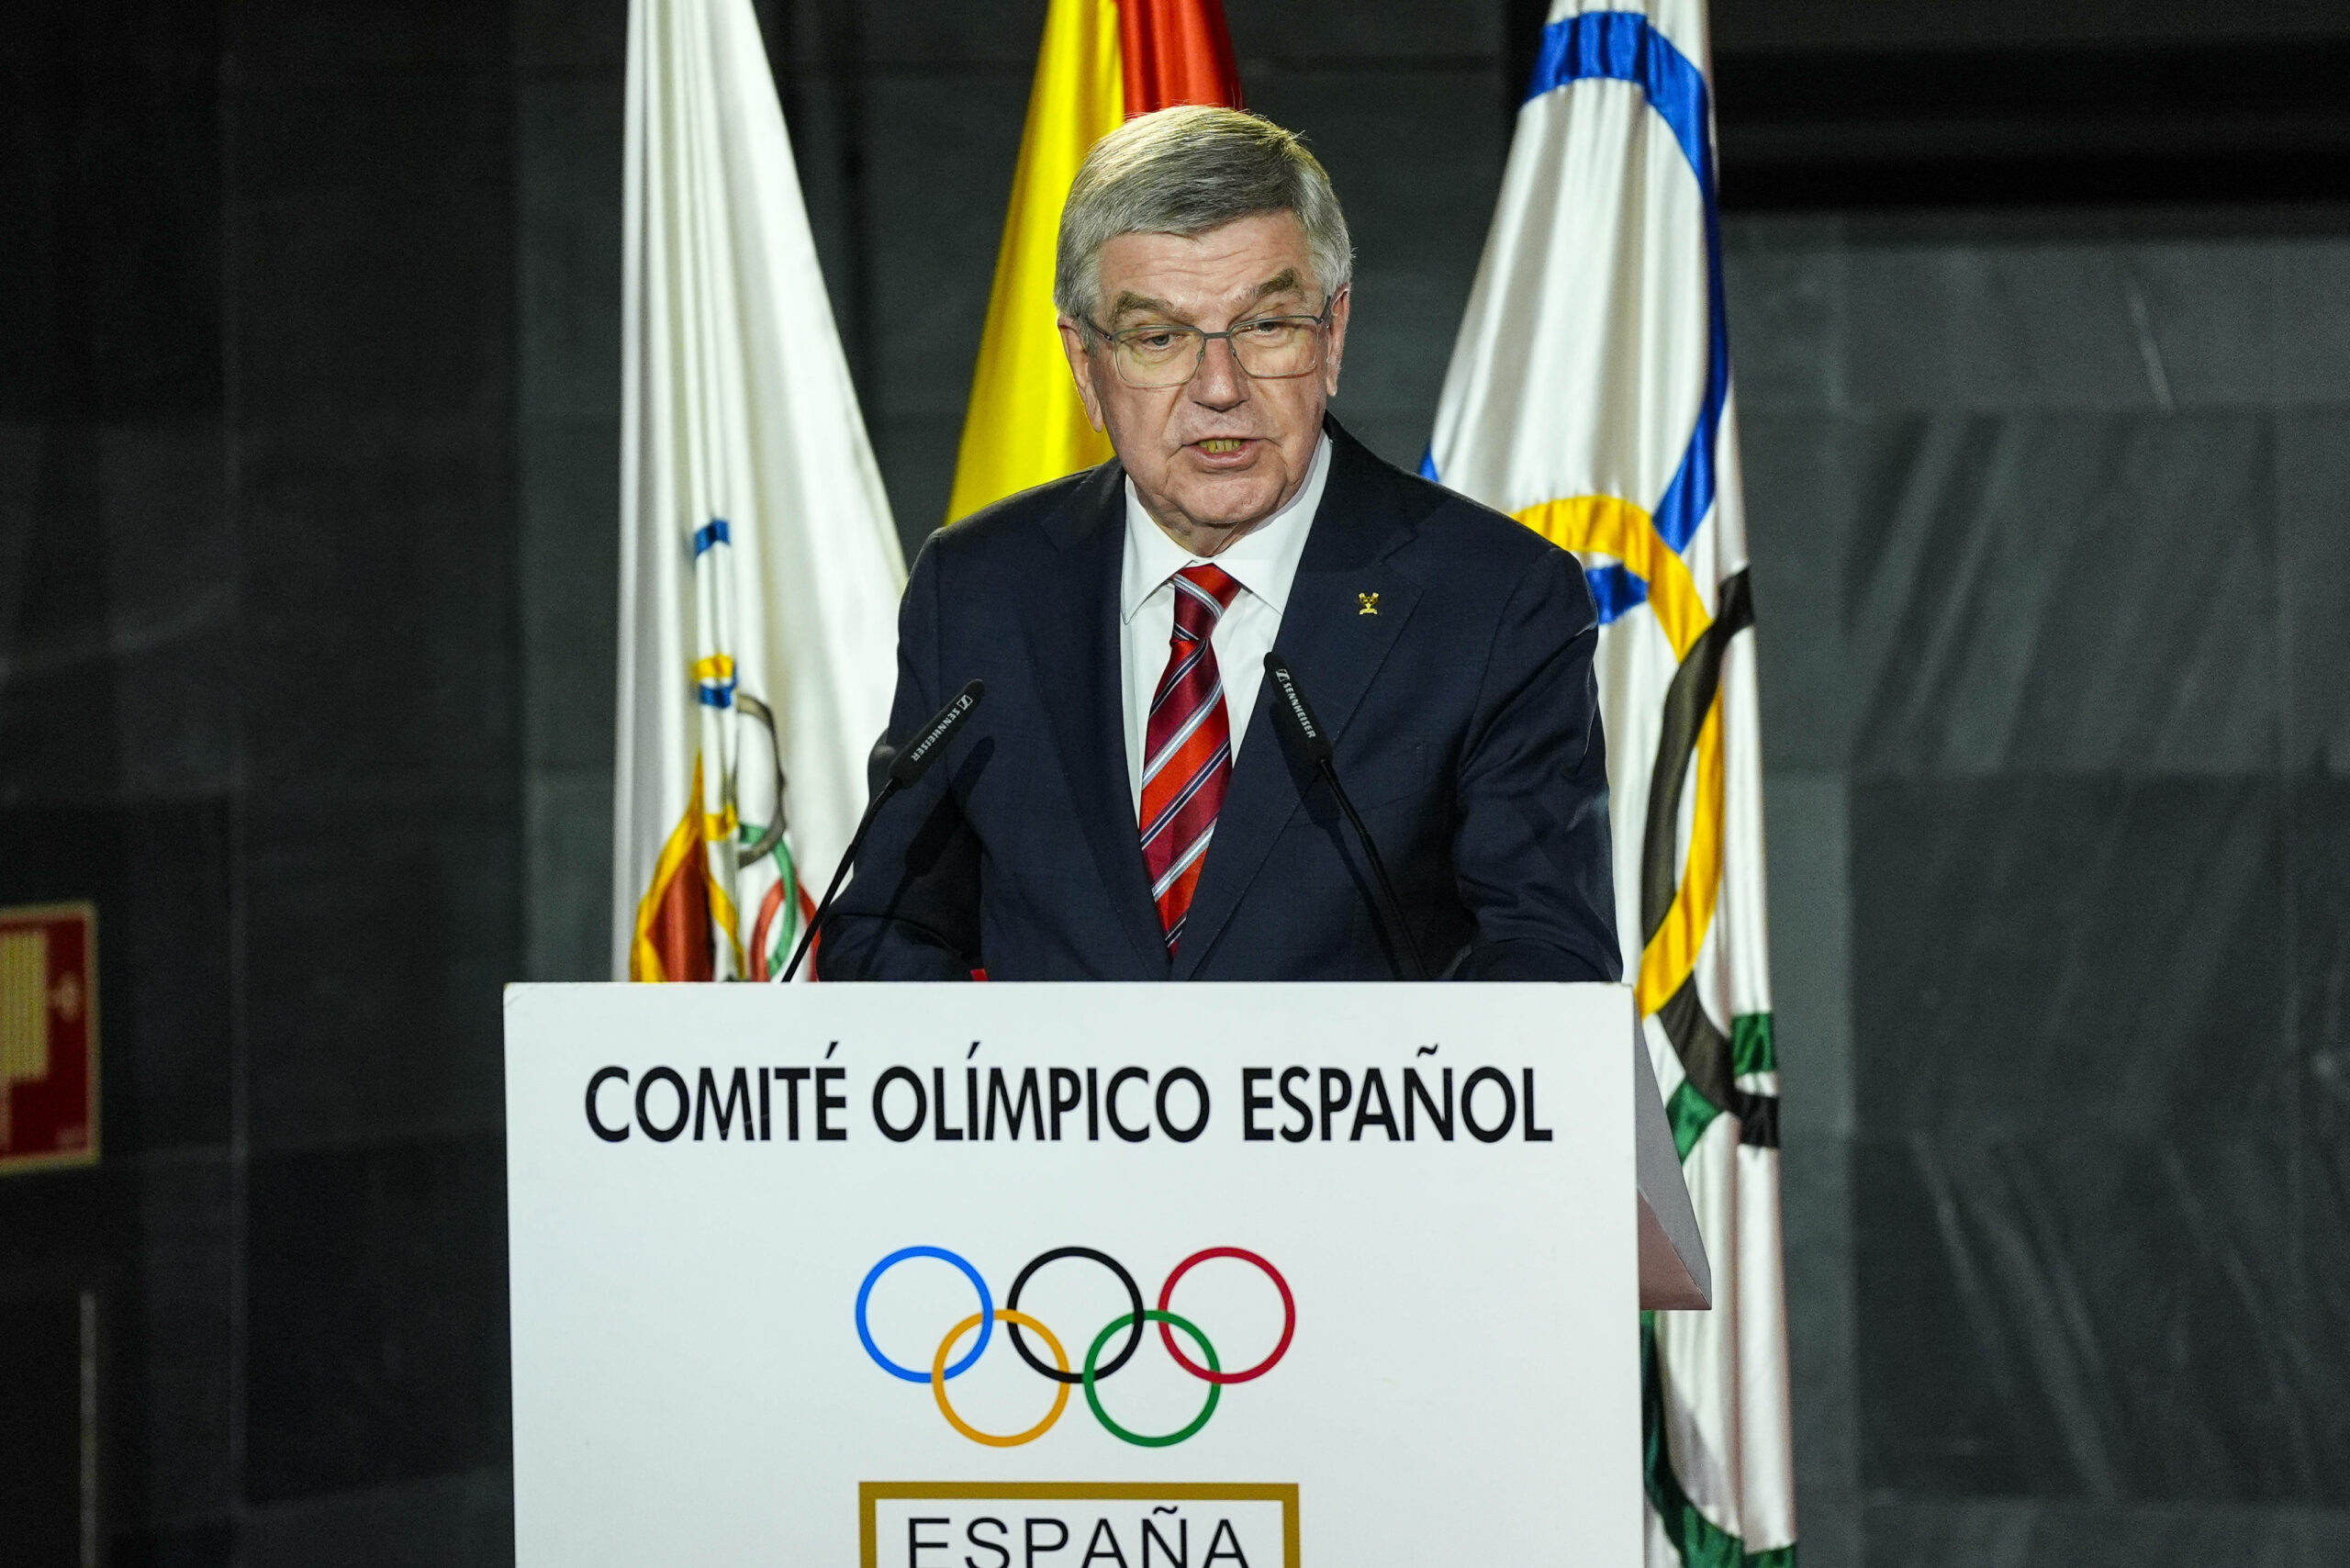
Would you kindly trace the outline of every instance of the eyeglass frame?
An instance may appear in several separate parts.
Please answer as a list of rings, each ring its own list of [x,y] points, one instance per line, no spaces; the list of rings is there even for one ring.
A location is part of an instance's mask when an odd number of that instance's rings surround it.
[[[1248,369],[1239,357],[1236,336],[1250,327],[1268,321],[1307,321],[1318,331],[1327,332],[1337,303],[1348,292],[1343,287],[1327,297],[1323,311],[1312,316],[1284,315],[1257,316],[1214,333],[1187,323],[1168,324],[1199,335],[1199,349],[1192,372],[1181,381],[1145,386],[1127,381],[1121,371],[1117,378],[1133,390],[1171,390],[1191,385],[1203,368],[1209,342],[1220,340],[1226,342],[1237,368],[1251,380],[1296,379],[1315,374],[1324,367],[1318,352],[1315,364],[1304,370],[1280,375],[1260,375]],[[1113,373],[1118,371],[1115,354],[1120,334],[1102,328],[1086,316],[1076,319],[1092,339],[1112,347]],[[1152,329],[1139,327],[1123,330],[1127,333],[1143,332]]]

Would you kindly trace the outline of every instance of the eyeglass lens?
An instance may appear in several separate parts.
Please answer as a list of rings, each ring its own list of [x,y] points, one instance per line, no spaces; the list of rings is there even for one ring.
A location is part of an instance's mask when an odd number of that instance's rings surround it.
[[[1230,344],[1242,370],[1256,379],[1280,379],[1307,375],[1318,368],[1320,337],[1318,318],[1269,318],[1212,334],[1189,326],[1157,326],[1123,332],[1113,341],[1115,364],[1123,380],[1139,388],[1162,388],[1189,383],[1203,362],[1206,341],[1211,337],[1224,337]]]

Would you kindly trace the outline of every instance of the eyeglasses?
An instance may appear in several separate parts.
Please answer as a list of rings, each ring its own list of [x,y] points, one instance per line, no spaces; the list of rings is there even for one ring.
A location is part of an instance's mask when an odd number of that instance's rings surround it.
[[[1085,319],[1089,333],[1110,347],[1114,368],[1121,381],[1136,389],[1166,389],[1189,384],[1203,363],[1208,341],[1226,341],[1242,370],[1253,379],[1285,379],[1311,375],[1320,368],[1324,333],[1335,304],[1335,296],[1318,316],[1270,316],[1238,323],[1225,330],[1210,332],[1189,325],[1154,323],[1111,332]]]

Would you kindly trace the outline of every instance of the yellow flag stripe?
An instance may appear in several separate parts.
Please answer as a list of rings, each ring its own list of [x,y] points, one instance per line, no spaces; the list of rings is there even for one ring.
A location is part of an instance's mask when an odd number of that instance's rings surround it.
[[[632,981],[664,982],[669,979],[652,936],[652,926],[664,896],[676,876],[692,874],[686,865],[689,857],[697,857],[696,870],[702,876],[713,922],[732,946],[737,974],[744,972],[737,910],[726,889],[711,874],[703,841],[722,842],[733,837],[738,825],[733,804],[728,801],[722,814],[705,814],[699,810],[703,775],[700,760],[697,756],[692,790],[693,800],[664,845],[647,889],[637,908],[631,949],[630,978]],[[696,834],[697,818],[703,832],[700,838]]]
[[[733,961],[733,972],[737,977],[746,972],[737,913],[732,898],[716,879],[708,873],[706,850],[703,857],[705,877],[713,922],[727,938]]]
[[[1694,970],[1718,902],[1723,867],[1724,818],[1726,813],[1726,767],[1722,745],[1723,702],[1718,689],[1699,734],[1695,764],[1697,788],[1691,835],[1682,878],[1666,918],[1643,949],[1636,990],[1639,1014],[1645,1018],[1664,1005]]]
[[[1649,585],[1650,601],[1677,658],[1683,658],[1711,622],[1686,562],[1656,532],[1650,514],[1632,503],[1615,497],[1593,495],[1550,501],[1516,512],[1516,519],[1565,550],[1612,554]]]
[[[1664,921],[1644,947],[1635,987],[1639,1012],[1643,1018],[1662,1008],[1694,970],[1716,908],[1722,877],[1726,783],[1722,742],[1722,699],[1718,689],[1698,736],[1695,756],[1696,789],[1691,837],[1676,894]],[[1516,519],[1565,550],[1614,556],[1648,584],[1650,604],[1678,660],[1684,658],[1712,622],[1685,560],[1658,534],[1649,513],[1621,498],[1594,495],[1547,501],[1516,512]]]
[[[1121,124],[1125,108],[1117,0],[1051,0],[959,450],[946,521],[959,519],[1009,495],[1102,463],[1112,455],[1107,437],[1091,429],[1062,352],[1051,295],[1055,251],[1061,209],[1082,159],[1099,139]]]
[[[650,932],[660,902],[672,879],[679,874],[688,856],[700,852],[701,846],[696,832],[701,781],[700,764],[697,758],[691,802],[664,845],[647,889],[638,905],[631,950],[630,978],[632,981],[663,982],[668,979]]]

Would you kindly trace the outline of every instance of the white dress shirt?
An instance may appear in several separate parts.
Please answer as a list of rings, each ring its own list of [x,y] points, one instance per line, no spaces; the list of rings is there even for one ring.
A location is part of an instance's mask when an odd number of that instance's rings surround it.
[[[1326,433],[1317,444],[1305,481],[1291,502],[1212,559],[1192,555],[1167,534],[1147,512],[1130,478],[1125,482],[1126,521],[1121,592],[1123,688],[1125,748],[1133,804],[1139,819],[1148,715],[1169,657],[1174,625],[1174,576],[1188,566],[1216,565],[1240,585],[1241,590],[1218,622],[1211,640],[1225,690],[1235,764],[1261,681],[1264,655],[1273,649],[1294,576],[1327,479],[1332,443]]]

